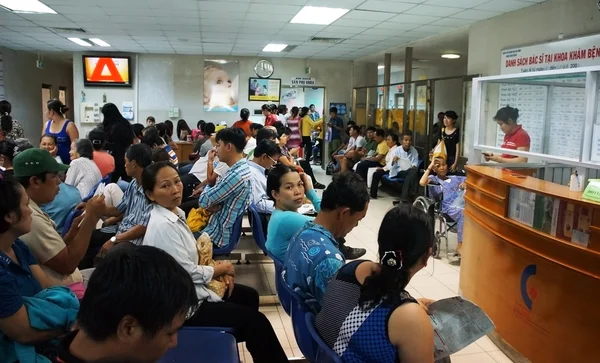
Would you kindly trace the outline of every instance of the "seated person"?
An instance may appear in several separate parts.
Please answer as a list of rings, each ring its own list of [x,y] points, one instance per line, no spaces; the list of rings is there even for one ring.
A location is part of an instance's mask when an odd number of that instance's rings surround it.
[[[377,199],[377,193],[381,179],[385,175],[389,174],[393,164],[394,151],[398,148],[398,142],[399,138],[396,133],[389,133],[386,139],[386,143],[389,149],[388,153],[385,158],[386,164],[384,167],[377,167],[377,170],[373,173],[372,178],[370,185],[370,195],[372,199]]]
[[[13,161],[17,154],[25,150],[33,148],[29,140],[23,138],[15,140],[9,139],[8,138],[0,141],[0,161],[0,166],[4,174],[14,175]]]
[[[360,157],[366,156],[369,157],[374,156],[376,155],[377,143],[375,140],[375,136],[377,128],[373,126],[369,126],[366,130],[366,137],[365,135],[366,140],[365,147],[361,150],[359,150],[359,153]]]
[[[99,183],[102,178],[102,175],[97,165],[93,160],[93,147],[91,142],[86,139],[80,139],[71,143],[71,149],[69,153],[71,160],[70,166],[66,174],[65,183],[76,187],[80,192],[81,199],[87,197],[95,186]]]
[[[168,253],[189,273],[195,286],[196,294],[201,303],[196,311],[184,324],[192,326],[205,326],[230,327],[234,329],[234,335],[239,342],[245,341],[249,351],[252,355],[255,362],[285,362],[287,358],[268,319],[258,311],[259,303],[258,293],[254,289],[234,283],[234,267],[229,261],[221,262],[211,266],[200,265],[196,240],[186,222],[184,212],[177,207],[181,202],[183,187],[176,169],[166,161],[148,166],[143,173],[143,185],[146,194],[153,204],[148,230],[144,240],[144,245],[160,248]],[[220,132],[217,137],[221,145],[228,131],[236,131],[235,139],[240,138],[239,143],[244,137],[242,129],[227,129]],[[218,294],[210,284],[216,278],[227,287],[222,296]],[[240,148],[235,151],[244,163]],[[231,170],[239,169],[235,164]]]
[[[281,151],[281,155],[279,159],[279,162],[284,165],[291,167],[296,167],[296,160],[293,156],[298,154],[299,149],[288,150],[287,144],[292,133],[291,129],[287,127],[283,127],[278,129],[279,144]],[[311,178],[313,185],[315,189],[325,189],[325,185],[318,183],[315,177],[311,166],[309,162],[303,159],[297,159],[298,163],[302,169],[298,171],[304,172]]]
[[[52,157],[48,151],[40,149],[28,149],[18,154],[14,160],[15,176],[25,189],[29,199],[29,207],[32,211],[32,228],[30,232],[21,236],[21,240],[28,246],[34,256],[39,262],[47,276],[59,284],[67,286],[83,282],[83,278],[77,267],[84,257],[89,245],[91,235],[105,208],[103,196],[95,197],[88,202],[82,215],[74,220],[72,227],[64,237],[56,230],[56,226],[49,216],[42,211],[39,206],[53,201],[58,193],[60,181],[57,174],[68,169],[68,165],[60,164]]]
[[[441,212],[447,215],[457,223],[457,249],[456,253],[459,257],[462,246],[464,225],[464,207],[459,207],[454,205],[455,200],[462,195],[461,191],[466,189],[466,177],[462,176],[448,176],[448,166],[444,158],[435,158],[426,170],[420,181],[420,185],[425,187],[431,182],[435,182],[441,186],[435,187],[438,192],[434,194],[439,194],[440,188],[443,196]],[[431,175],[432,170],[437,175]]]
[[[229,170],[229,166],[225,163],[219,161],[214,152],[209,152],[205,154],[199,154],[200,158],[193,164],[192,168],[188,174],[182,176],[182,182],[184,186],[184,193],[182,209],[188,214],[191,208],[197,208],[198,197],[206,185],[214,186],[218,178],[223,175]]]
[[[56,231],[62,232],[64,225],[69,214],[81,203],[82,199],[78,189],[68,184],[61,182],[59,185],[59,192],[52,202],[40,205],[40,209],[49,216],[56,225]]]
[[[106,137],[104,131],[100,128],[95,128],[90,132],[88,137],[92,144],[94,149],[93,154],[93,159],[100,171],[103,178],[107,175],[111,173],[115,170],[115,158],[104,149]]]
[[[415,207],[408,205],[401,205],[388,212],[382,222],[378,237],[379,262],[365,261],[354,261],[342,267],[327,288],[320,313],[316,317],[316,328],[323,340],[344,361],[378,362],[385,363],[434,363],[434,335],[432,325],[425,309],[434,301],[427,299],[416,300],[405,290],[412,276],[426,266],[434,241],[433,223],[426,213]]]
[[[386,163],[386,155],[388,154],[389,148],[386,142],[385,137],[385,133],[383,129],[377,129],[375,133],[375,141],[377,142],[377,146],[376,155],[371,157],[365,156],[361,158],[359,163],[356,167],[356,171],[366,182],[369,168],[385,167]]]
[[[392,168],[390,171],[390,177],[395,177],[404,178],[401,193],[401,201],[404,203],[412,203],[412,199],[418,192],[418,185],[419,171],[418,167],[419,163],[419,157],[418,152],[412,145],[412,131],[404,131],[401,137],[401,146],[395,150],[392,161]],[[406,164],[411,166],[407,169],[403,169],[402,164]]]
[[[216,135],[217,148],[216,153],[220,161],[228,165],[229,169],[217,182],[212,188],[203,191],[199,198],[198,206],[209,211],[213,211],[206,227],[200,234],[206,233],[216,247],[222,248],[228,245],[230,241],[230,236],[236,219],[247,210],[249,204],[251,192],[251,178],[248,164],[242,153],[245,143],[245,135],[241,129],[225,128]],[[214,150],[210,153],[214,155]]]
[[[147,145],[154,149],[163,149],[169,153],[171,159],[170,161],[177,167],[179,162],[176,154],[171,147],[167,144],[165,142],[159,135],[158,130],[154,127],[149,127],[147,131],[144,134],[142,141],[142,143]]]
[[[501,148],[512,150],[525,151],[529,151],[531,143],[530,137],[527,132],[523,129],[522,125],[516,124],[519,117],[519,109],[507,106],[498,110],[494,118],[503,133],[505,134]],[[528,158],[509,154],[496,155],[492,153],[484,153],[485,161],[493,161],[499,163],[527,163]]]
[[[94,362],[155,362],[160,360],[169,349],[177,346],[177,333],[183,325],[189,312],[195,308],[198,302],[192,281],[189,275],[173,258],[163,251],[152,247],[141,247],[134,250],[123,250],[109,256],[95,269],[88,283],[87,291],[81,302],[78,317],[78,329],[70,332],[63,339],[58,350],[58,362],[69,363]]]
[[[152,161],[153,163],[163,161],[171,161],[171,157],[168,152],[164,149],[153,149],[152,152]]]
[[[346,145],[346,149],[337,153],[334,157],[338,164],[338,167],[341,172],[345,172],[350,170],[354,164],[355,161],[360,159],[361,151],[364,147],[366,143],[365,138],[360,135],[360,127],[354,124],[353,124],[348,127],[350,136],[348,143]]]
[[[57,155],[58,151],[57,145],[58,145],[57,139],[55,135],[51,134],[44,134],[40,139],[40,148],[43,149],[47,150],[59,163],[63,163],[61,158]]]
[[[116,245],[122,245],[118,248],[129,248],[133,245],[141,245],[147,228],[151,206],[145,195],[141,184],[142,173],[145,167],[151,165],[152,151],[146,144],[136,144],[128,147],[125,157],[125,167],[127,175],[132,178],[119,204],[115,206],[107,206],[103,217],[112,217],[105,221],[104,227],[118,224],[115,234],[114,228],[97,230],[92,235],[91,249],[86,257],[86,262],[91,263],[97,252],[98,247],[102,249],[100,253],[102,257]]]
[[[262,127],[256,131],[256,144],[258,145],[261,141],[265,140],[269,140],[278,143],[278,136],[277,131],[273,131],[269,126],[269,128],[263,127],[259,124],[252,124],[255,125],[259,125]],[[254,151],[254,149],[250,150],[246,149],[244,151],[247,160],[252,160]]]
[[[367,212],[369,201],[369,196],[366,186],[358,175],[349,172],[335,175],[332,182],[324,192],[321,204],[321,210],[314,221],[307,222],[301,231],[291,240],[283,262],[283,270],[282,275],[286,283],[303,298],[306,303],[316,312],[320,310],[324,293],[328,284],[345,262],[343,254],[339,251],[336,239],[343,238],[364,218]]]
[[[0,337],[0,349],[3,353],[1,358],[2,362],[14,362],[18,360],[15,354],[1,348],[12,341],[20,344],[29,345],[48,341],[65,333],[66,329],[39,330],[31,326],[27,306],[24,302],[24,298],[33,297],[43,289],[53,286],[57,282],[47,277],[28,247],[18,238],[32,230],[32,211],[29,205],[29,198],[24,188],[10,174],[0,175],[0,229]],[[54,159],[48,154],[49,159]]]
[[[216,128],[214,124],[210,122],[205,125],[205,138],[206,140],[201,147],[200,151],[200,155],[206,155],[212,148],[216,146],[215,133]]]
[[[275,209],[274,202],[269,197],[267,193],[267,180],[266,173],[276,165],[280,155],[280,149],[277,144],[269,140],[263,140],[256,148],[254,152],[254,158],[248,164],[250,168],[252,188],[251,202],[256,208],[260,215],[264,233],[267,233],[268,220]]]
[[[247,157],[250,153],[250,152],[254,150],[258,143],[257,138],[257,134],[259,129],[263,128],[263,125],[256,123],[252,123],[250,126],[250,134],[249,138],[247,135],[247,141],[246,145],[244,149],[244,155]]]
[[[251,137],[251,132],[250,128],[253,122],[249,120],[250,115],[250,111],[246,108],[243,108],[240,112],[240,120],[235,122],[232,126],[232,128],[239,128],[243,130],[247,137]]]

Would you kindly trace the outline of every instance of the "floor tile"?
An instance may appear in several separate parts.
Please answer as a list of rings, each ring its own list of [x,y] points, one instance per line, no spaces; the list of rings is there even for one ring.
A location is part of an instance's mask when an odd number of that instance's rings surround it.
[[[284,329],[274,329],[274,330],[283,349],[291,349],[291,347],[287,336]]]
[[[455,354],[455,356],[463,355],[467,355],[480,353],[484,353],[483,349],[478,345],[476,343],[472,343],[472,344],[464,348],[460,351]]]
[[[480,346],[485,352],[488,352],[499,351],[499,348],[486,336],[483,337],[476,341],[476,344]]]
[[[482,352],[484,353],[480,353],[465,355],[453,355],[451,358],[452,363],[497,363],[488,353]]]
[[[496,351],[487,353],[498,363],[513,363],[513,361],[509,358],[501,351]]]
[[[268,319],[271,323],[273,329],[283,329],[283,326],[279,313],[275,311],[268,311],[270,312],[265,312],[264,314]]]

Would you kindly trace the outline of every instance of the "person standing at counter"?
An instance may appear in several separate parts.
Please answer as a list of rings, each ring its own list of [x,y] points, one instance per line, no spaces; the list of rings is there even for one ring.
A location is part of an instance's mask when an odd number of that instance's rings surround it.
[[[503,133],[505,134],[504,141],[501,148],[522,151],[529,151],[531,142],[528,133],[517,122],[519,115],[519,111],[517,108],[513,108],[508,105],[498,110],[494,119],[498,124]],[[527,158],[508,154],[496,155],[492,153],[483,153],[484,157],[486,161],[493,161],[499,163],[526,163],[528,159]]]
[[[75,123],[65,117],[65,113],[70,109],[60,101],[56,99],[48,100],[46,115],[48,120],[41,134],[50,134],[57,138],[57,154],[61,159],[64,164],[70,164],[70,158],[69,154],[72,141],[79,139],[79,132]]]
[[[456,126],[456,122],[458,118],[458,114],[454,111],[450,110],[450,111],[445,112],[443,120],[444,127],[442,128],[441,133],[440,141],[443,140],[447,151],[447,164],[451,173],[457,171],[460,148],[460,130]]]

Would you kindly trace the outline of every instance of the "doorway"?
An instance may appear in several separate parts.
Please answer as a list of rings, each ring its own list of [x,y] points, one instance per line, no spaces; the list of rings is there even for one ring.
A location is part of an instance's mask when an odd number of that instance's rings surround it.
[[[47,119],[46,113],[47,109],[47,104],[52,98],[52,85],[42,84],[41,97],[42,95],[42,119],[41,117],[42,122],[42,126],[43,128],[46,123]]]

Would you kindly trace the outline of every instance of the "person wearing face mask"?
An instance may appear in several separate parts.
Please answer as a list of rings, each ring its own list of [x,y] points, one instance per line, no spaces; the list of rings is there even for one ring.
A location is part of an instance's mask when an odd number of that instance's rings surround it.
[[[529,151],[531,143],[530,137],[526,131],[517,122],[519,115],[519,111],[517,108],[513,108],[508,105],[498,110],[493,120],[497,122],[504,135],[504,141],[501,148],[513,150],[525,151]],[[483,153],[484,157],[486,161],[493,161],[499,163],[527,163],[528,158],[508,154],[496,155],[492,153]]]
[[[46,115],[48,119],[42,131],[42,134],[50,134],[57,138],[57,154],[61,159],[64,164],[70,164],[70,155],[71,143],[79,138],[79,132],[74,122],[66,118],[65,113],[70,109],[60,101],[55,99],[48,101]]]
[[[334,176],[332,182],[324,192],[320,207],[321,211],[313,221],[307,222],[304,226],[289,243],[289,247],[283,260],[283,278],[289,287],[300,295],[315,313],[319,312],[327,285],[345,263],[344,255],[339,249],[338,239],[343,238],[354,229],[366,215],[369,203],[369,195],[363,179],[355,173],[345,172]]]

